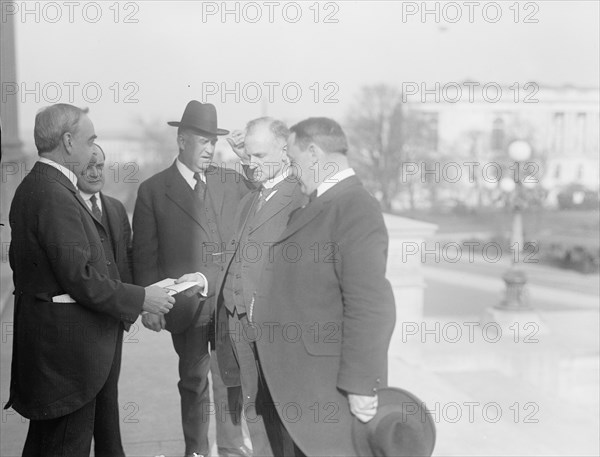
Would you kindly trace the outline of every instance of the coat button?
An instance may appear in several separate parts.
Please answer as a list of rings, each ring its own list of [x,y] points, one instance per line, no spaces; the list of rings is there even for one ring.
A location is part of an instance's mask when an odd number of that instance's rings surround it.
[[[105,238],[103,237],[100,238],[102,243],[103,242],[105,241]]]
[[[108,261],[107,259],[106,264],[107,265],[111,265],[111,261]]]

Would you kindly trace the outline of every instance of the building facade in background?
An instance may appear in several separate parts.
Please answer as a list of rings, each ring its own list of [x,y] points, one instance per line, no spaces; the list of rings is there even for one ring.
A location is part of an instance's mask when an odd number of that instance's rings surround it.
[[[545,205],[555,206],[557,194],[574,184],[597,193],[600,181],[600,89],[571,86],[550,87],[534,83],[516,84],[504,86],[473,82],[455,83],[417,86],[406,83],[403,88],[403,100],[408,111],[423,118],[430,127],[428,146],[441,163],[439,172],[440,198],[462,199],[468,204],[475,204],[476,200],[493,200],[491,196],[500,192],[496,163],[501,167],[505,175],[516,173],[515,165],[508,156],[508,145],[515,140],[525,140],[532,146],[532,156],[520,169],[521,177],[530,176],[529,182],[545,192]],[[456,180],[456,170],[460,165],[462,174],[461,179]]]

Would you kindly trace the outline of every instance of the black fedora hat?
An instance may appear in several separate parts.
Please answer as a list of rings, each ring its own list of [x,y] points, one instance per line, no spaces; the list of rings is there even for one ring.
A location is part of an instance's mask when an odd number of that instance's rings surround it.
[[[191,129],[202,135],[208,136],[225,135],[229,134],[228,130],[221,129],[217,128],[217,115],[215,106],[209,103],[204,104],[196,100],[192,100],[187,105],[182,116],[181,121],[172,121],[168,122],[168,125],[179,127],[183,127]]]
[[[368,423],[363,423],[354,417],[352,433],[354,446],[358,457],[404,457],[431,456],[435,445],[436,432],[434,422],[424,403],[411,393],[399,388],[387,387],[378,390],[378,406],[376,415]]]

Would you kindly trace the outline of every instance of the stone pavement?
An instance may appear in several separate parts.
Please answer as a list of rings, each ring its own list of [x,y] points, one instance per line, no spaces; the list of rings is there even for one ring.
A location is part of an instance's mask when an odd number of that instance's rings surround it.
[[[599,327],[598,296],[592,287],[582,287],[582,292],[561,286],[562,271],[552,269],[532,276],[532,301],[538,312],[539,322],[525,315],[511,328],[501,327],[502,337],[498,335],[498,326],[480,322],[485,310],[500,302],[503,285],[497,273],[501,269],[483,264],[464,268],[438,264],[424,266],[427,287],[424,298],[425,304],[422,316],[402,312],[402,303],[398,304],[397,326],[389,353],[389,384],[407,389],[425,401],[434,416],[437,427],[436,456],[599,455]],[[169,334],[150,332],[139,324],[126,336],[120,387],[122,431],[125,448],[128,456],[181,455],[183,450],[177,388],[177,363]],[[28,424],[13,411],[4,411],[0,433],[0,456],[19,456]],[[12,304],[10,299],[2,318],[0,392],[3,403],[7,399],[12,339]],[[398,262],[399,240],[391,239],[389,276],[393,286],[400,282],[394,263]],[[572,276],[588,285],[598,277]],[[556,275],[555,288],[547,276],[552,274]],[[211,443],[214,437],[214,424],[211,429]]]

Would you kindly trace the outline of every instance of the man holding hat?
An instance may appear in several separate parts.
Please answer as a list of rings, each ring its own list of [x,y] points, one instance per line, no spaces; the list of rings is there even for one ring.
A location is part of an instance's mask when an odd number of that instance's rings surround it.
[[[378,391],[387,384],[387,352],[395,321],[395,305],[391,286],[385,277],[388,243],[388,235],[378,202],[369,194],[348,164],[346,136],[337,122],[327,118],[310,118],[291,127],[287,145],[288,154],[305,194],[309,195],[309,203],[292,214],[286,228],[272,243],[272,252],[259,286],[253,313],[254,325],[263,331],[262,337],[256,339],[256,345],[267,386],[280,417],[294,444],[288,455],[303,456],[357,456],[352,439],[352,421],[367,423],[375,417],[379,406]]]
[[[217,114],[214,106],[193,100],[186,107],[180,122],[173,121],[167,124],[177,127],[178,156],[170,167],[148,179],[140,185],[133,218],[133,243],[134,281],[144,286],[166,278],[178,278],[186,273],[206,271],[216,267],[224,241],[229,240],[238,203],[251,187],[241,175],[232,170],[214,166],[212,161],[218,136],[230,133],[217,127]],[[238,456],[249,455],[249,450],[244,446],[237,406],[227,400],[239,397],[239,388],[227,388],[221,379],[214,351],[212,358],[208,350],[208,342],[214,338],[214,325],[215,297],[184,296],[179,294],[170,316],[166,319],[146,314],[142,319],[144,326],[155,331],[166,329],[171,332],[174,347],[179,357],[179,388],[183,429],[186,447],[185,455],[209,455],[208,433],[209,416],[214,414],[217,426],[217,442],[220,456]],[[210,404],[207,377],[210,367],[212,371],[214,406]]]

